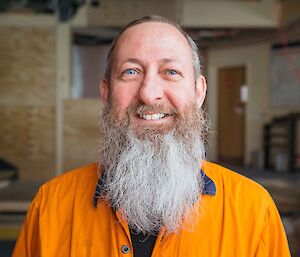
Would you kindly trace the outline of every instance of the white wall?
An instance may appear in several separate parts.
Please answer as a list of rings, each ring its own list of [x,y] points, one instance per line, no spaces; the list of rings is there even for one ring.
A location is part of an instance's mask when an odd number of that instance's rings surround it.
[[[249,88],[249,100],[246,107],[245,120],[246,124],[245,125],[245,163],[249,163],[251,151],[260,149],[262,145],[262,126],[269,118],[269,101],[268,96],[269,78],[270,46],[267,42],[263,44],[248,46],[244,46],[220,49],[208,49],[208,78],[208,110],[213,126],[212,130],[217,132],[216,133],[212,133],[209,140],[210,144],[208,154],[208,158],[214,162],[217,158],[217,145],[218,111],[218,69],[225,67],[245,65],[246,67],[246,83]]]
[[[225,67],[246,65],[246,83],[249,88],[249,100],[246,107],[245,120],[245,163],[249,164],[252,151],[263,149],[263,125],[271,120],[272,118],[292,112],[300,112],[299,107],[272,107],[270,99],[270,69],[271,47],[271,43],[267,42],[253,45],[237,46],[229,48],[213,49],[208,49],[207,54],[207,74],[208,86],[207,107],[213,126],[212,128],[215,133],[211,133],[209,140],[208,158],[213,161],[217,161],[217,154],[218,102],[218,69]]]

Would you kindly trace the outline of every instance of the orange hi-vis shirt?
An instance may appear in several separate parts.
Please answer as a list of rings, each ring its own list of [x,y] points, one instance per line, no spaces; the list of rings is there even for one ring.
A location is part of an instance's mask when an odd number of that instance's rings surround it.
[[[286,257],[290,256],[287,240],[279,214],[273,200],[265,189],[256,183],[236,173],[215,164],[204,161],[202,169],[208,179],[209,186],[215,188],[215,192],[202,195],[200,199],[199,219],[192,230],[180,230],[178,234],[167,233],[163,227],[158,236],[151,257],[201,257]],[[115,211],[101,197],[94,204],[95,189],[99,178],[97,174],[98,166],[94,164],[64,174],[51,180],[40,187],[29,209],[14,250],[13,257],[115,257],[120,256],[133,257],[132,244],[128,224],[122,218],[119,210]]]

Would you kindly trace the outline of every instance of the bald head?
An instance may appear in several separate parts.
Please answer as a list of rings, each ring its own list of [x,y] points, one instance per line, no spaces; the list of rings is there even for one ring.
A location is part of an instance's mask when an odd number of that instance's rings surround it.
[[[196,44],[191,38],[182,28],[179,24],[175,22],[160,16],[150,15],[152,16],[145,16],[143,17],[133,21],[126,25],[119,34],[114,40],[110,49],[107,60],[107,64],[105,74],[105,79],[109,81],[111,78],[111,74],[114,62],[116,57],[115,53],[115,49],[123,34],[129,29],[134,26],[145,23],[150,22],[157,22],[161,23],[168,24],[178,31],[185,39],[189,46],[192,54],[192,62],[194,73],[195,80],[200,76],[201,72],[201,67],[199,55],[199,50]]]

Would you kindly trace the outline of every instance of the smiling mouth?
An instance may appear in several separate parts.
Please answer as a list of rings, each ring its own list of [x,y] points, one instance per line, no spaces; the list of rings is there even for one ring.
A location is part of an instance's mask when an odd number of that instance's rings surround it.
[[[170,114],[161,113],[158,113],[154,114],[138,114],[138,116],[140,119],[147,120],[159,120],[164,118],[170,116]]]

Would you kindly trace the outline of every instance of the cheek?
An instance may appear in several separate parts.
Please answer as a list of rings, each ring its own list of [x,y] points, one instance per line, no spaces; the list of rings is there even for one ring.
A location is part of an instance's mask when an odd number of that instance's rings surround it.
[[[180,90],[171,90],[167,92],[167,94],[169,101],[172,105],[174,107],[179,110],[183,110],[192,103],[194,103],[196,98],[194,86],[193,88],[188,88],[184,87],[186,88],[180,88]]]
[[[111,99],[112,103],[117,110],[118,112],[123,111],[129,106],[133,103],[136,96],[136,92],[132,90],[131,90],[127,87],[120,87],[116,90],[112,90]]]

